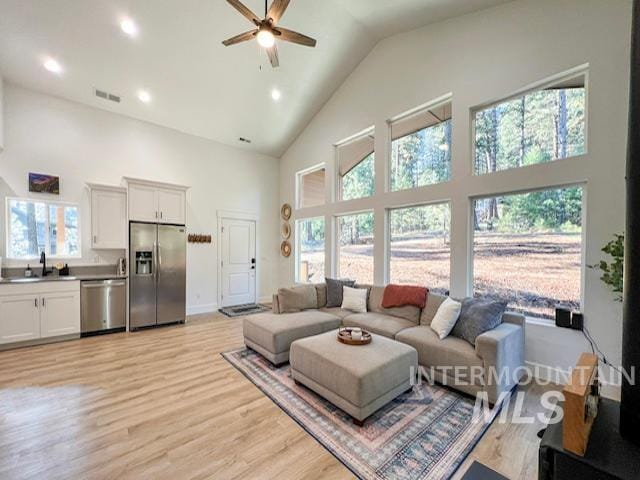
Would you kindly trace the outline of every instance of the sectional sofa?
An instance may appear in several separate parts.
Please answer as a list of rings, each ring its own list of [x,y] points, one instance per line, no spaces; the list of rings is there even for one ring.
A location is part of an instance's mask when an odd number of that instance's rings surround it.
[[[414,306],[406,306],[388,309],[381,306],[384,287],[363,285],[357,287],[370,289],[367,305],[367,313],[355,313],[335,307],[327,308],[327,293],[325,283],[315,286],[317,300],[313,307],[298,312],[282,313],[279,296],[274,294],[272,312],[253,315],[245,318],[243,328],[244,338],[246,346],[256,351],[276,365],[288,362],[291,344],[296,340],[317,335],[345,326],[360,327],[373,333],[414,347],[417,352],[419,366],[438,382],[472,395],[485,391],[490,402],[495,403],[503,392],[511,392],[518,380],[517,373],[524,364],[525,316],[509,312],[504,313],[501,324],[496,328],[480,335],[476,340],[475,346],[462,339],[450,336],[441,340],[429,326],[440,305],[447,298],[430,292],[424,310]]]

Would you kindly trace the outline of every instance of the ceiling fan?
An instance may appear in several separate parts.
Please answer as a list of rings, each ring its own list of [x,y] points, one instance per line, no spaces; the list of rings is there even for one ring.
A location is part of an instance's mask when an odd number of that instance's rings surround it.
[[[271,5],[267,10],[267,0],[265,0],[265,18],[261,20],[249,9],[242,3],[238,0],[226,0],[232,6],[257,27],[256,29],[245,32],[230,38],[222,42],[226,47],[256,38],[259,44],[264,48],[271,63],[274,68],[279,66],[279,62],[277,48],[275,41],[277,39],[286,41],[309,47],[315,47],[316,40],[299,33],[276,25],[284,13],[290,1],[291,0],[273,0]]]

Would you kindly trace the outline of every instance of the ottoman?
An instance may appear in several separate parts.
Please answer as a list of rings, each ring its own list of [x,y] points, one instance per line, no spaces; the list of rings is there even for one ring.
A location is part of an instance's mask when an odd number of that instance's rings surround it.
[[[322,333],[340,327],[341,320],[333,315],[315,310],[307,310],[302,312],[282,314],[264,313],[249,316],[244,319],[243,330],[245,345],[263,356],[276,365],[287,362],[289,358],[289,349],[292,342],[298,339]]]
[[[360,426],[366,418],[402,393],[410,389],[412,378],[416,376],[418,365],[418,355],[416,350],[412,347],[382,336],[372,334],[372,342],[366,345],[356,346],[340,343],[337,339],[337,329],[326,333],[298,340],[292,343],[290,349],[290,361],[292,378],[317,393],[353,417],[355,423]]]

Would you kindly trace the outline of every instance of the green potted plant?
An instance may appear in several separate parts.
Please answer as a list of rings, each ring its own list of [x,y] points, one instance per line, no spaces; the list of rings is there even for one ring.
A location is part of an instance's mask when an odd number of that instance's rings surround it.
[[[611,263],[601,259],[599,264],[592,267],[599,269],[602,273],[601,280],[611,288],[613,292],[617,294],[616,300],[622,301],[623,285],[624,246],[624,234],[616,234],[612,240],[604,246],[601,250],[612,258]]]

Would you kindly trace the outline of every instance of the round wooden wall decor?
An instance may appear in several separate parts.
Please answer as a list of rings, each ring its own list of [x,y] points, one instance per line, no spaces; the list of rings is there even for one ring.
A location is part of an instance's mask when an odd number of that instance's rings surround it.
[[[288,240],[290,238],[291,234],[291,228],[289,223],[286,222],[282,224],[281,231],[282,236],[284,240]]]
[[[291,218],[292,210],[291,206],[286,203],[282,205],[281,211],[281,215],[284,220],[287,221]]]
[[[282,255],[286,258],[290,256],[292,251],[291,245],[290,242],[285,240],[281,244],[281,251]]]

